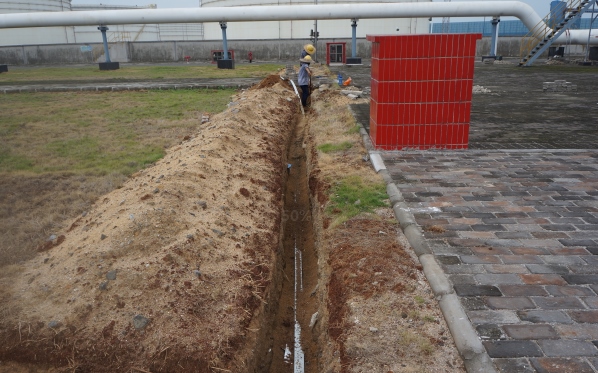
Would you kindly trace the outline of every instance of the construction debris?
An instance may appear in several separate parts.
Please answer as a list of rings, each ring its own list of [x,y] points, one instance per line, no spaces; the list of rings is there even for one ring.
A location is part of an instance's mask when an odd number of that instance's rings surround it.
[[[577,85],[572,83],[565,80],[556,80],[553,82],[544,82],[543,85],[543,91],[546,92],[554,92],[573,91],[577,91]]]

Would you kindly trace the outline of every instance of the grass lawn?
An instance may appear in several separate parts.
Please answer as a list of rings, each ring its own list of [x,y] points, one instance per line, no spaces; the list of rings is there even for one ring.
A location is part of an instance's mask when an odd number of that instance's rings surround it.
[[[97,65],[58,67],[10,67],[9,72],[0,74],[0,85],[8,85],[18,83],[25,83],[59,81],[109,81],[113,82],[160,80],[200,79],[205,78],[211,79],[230,78],[261,78],[285,67],[280,64],[246,64],[236,65],[234,69],[218,69],[216,65],[195,65],[191,64],[171,65],[132,65],[124,64],[120,69],[111,71],[100,71]]]

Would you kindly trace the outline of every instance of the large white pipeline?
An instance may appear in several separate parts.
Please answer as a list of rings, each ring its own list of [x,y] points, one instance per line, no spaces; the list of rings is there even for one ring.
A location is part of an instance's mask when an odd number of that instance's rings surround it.
[[[182,23],[256,21],[348,19],[352,19],[455,17],[510,16],[518,18],[530,29],[536,27],[542,20],[531,6],[519,1],[483,1],[475,2],[384,3],[302,5],[218,7],[120,10],[16,13],[0,14],[0,28],[102,25]],[[586,44],[588,39],[588,30],[571,30],[568,35],[562,34],[555,43]],[[598,44],[598,31],[594,30],[589,44]]]

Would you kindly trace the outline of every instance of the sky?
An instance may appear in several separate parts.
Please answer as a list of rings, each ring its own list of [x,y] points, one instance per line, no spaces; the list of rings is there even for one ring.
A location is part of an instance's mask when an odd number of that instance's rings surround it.
[[[95,0],[72,0],[72,5],[87,4],[97,4],[99,3],[107,5],[135,5],[142,6],[152,4],[156,4],[160,10],[160,8],[175,8],[198,7],[200,0]],[[550,2],[553,0],[519,0],[532,6],[539,16],[543,17],[549,13],[550,9]],[[473,19],[458,18],[450,20],[454,22],[463,21],[468,21]],[[493,1],[491,0],[468,0],[471,1]],[[445,0],[432,0],[435,2],[441,2]],[[441,22],[441,19],[438,20],[434,19],[434,22]],[[335,0],[339,2],[343,0]]]

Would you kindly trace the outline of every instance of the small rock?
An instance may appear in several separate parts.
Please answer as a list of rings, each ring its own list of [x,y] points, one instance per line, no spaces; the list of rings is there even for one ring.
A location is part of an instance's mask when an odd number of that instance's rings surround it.
[[[194,239],[194,238],[193,234],[189,234],[185,237],[190,240]]]
[[[48,327],[52,329],[56,329],[61,327],[63,325],[62,322],[58,321],[51,321],[48,323]]]
[[[129,217],[130,220],[134,220],[135,218],[134,214],[130,214]]]
[[[374,327],[370,327],[369,330],[374,333],[377,333],[378,331],[378,329]]]
[[[111,271],[106,274],[106,278],[109,280],[116,280],[117,271],[116,270],[112,270],[114,271]]]
[[[312,315],[309,326],[310,328],[310,329],[314,327],[317,322],[319,313],[317,312],[316,312]]]
[[[201,272],[198,270],[194,270],[193,273],[195,276],[199,278],[201,276]]]
[[[290,102],[293,100],[290,98],[286,98],[287,101]]]
[[[361,200],[359,199],[355,201],[354,204],[355,205],[360,205],[361,204]]]
[[[207,207],[207,202],[205,201],[198,201],[197,204],[204,209],[208,208]]]
[[[54,241],[57,237],[57,236],[53,234],[49,237],[48,241]]]
[[[103,234],[102,233],[100,239],[103,240],[107,238],[107,236]]]
[[[136,315],[133,319],[133,324],[136,330],[141,330],[146,327],[150,320],[147,318],[141,315]]]
[[[153,192],[155,194],[159,193],[160,189],[159,191],[159,188],[155,188]]]
[[[216,229],[212,229],[212,231],[218,235],[220,237],[224,236],[225,233],[221,231]]]
[[[102,291],[104,291],[108,290],[108,283],[110,282],[106,281],[104,282],[103,282],[99,285],[99,289]]]

